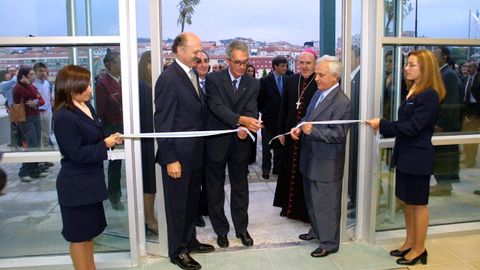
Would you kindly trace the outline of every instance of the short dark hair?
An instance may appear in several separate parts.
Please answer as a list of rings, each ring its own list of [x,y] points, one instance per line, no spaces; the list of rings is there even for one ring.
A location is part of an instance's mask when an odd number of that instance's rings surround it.
[[[275,56],[277,57],[273,58],[272,63],[272,68],[275,69],[275,66],[279,66],[281,64],[286,64],[288,63],[287,59],[283,56]]]
[[[5,77],[7,73],[8,74],[10,73],[6,70],[0,70],[0,82],[5,81]]]
[[[208,62],[210,59],[210,58],[208,54],[208,53],[203,50],[202,49],[201,53],[205,54],[207,58]]]
[[[444,56],[446,57],[445,62],[448,63],[450,59],[450,54],[451,56],[450,50],[445,46],[439,46],[438,49],[440,49],[441,53],[441,56],[444,57]]]
[[[47,68],[47,67],[44,63],[41,62],[34,64],[33,69],[36,73],[40,68]]]
[[[104,57],[103,61],[106,68],[110,71],[110,63],[115,62],[117,57],[121,56],[119,55],[121,54],[117,51],[113,51],[109,48],[107,48],[107,52],[105,56]]]
[[[177,54],[178,47],[184,46],[186,42],[186,35],[184,33],[180,33],[182,34],[177,35],[172,45],[172,52],[176,54]]]
[[[91,74],[89,70],[79,66],[73,65],[67,65],[60,70],[57,75],[55,82],[55,103],[54,107],[55,111],[56,111],[62,107],[73,109],[75,105],[73,103],[73,96],[82,93],[87,89],[90,84],[90,80]]]

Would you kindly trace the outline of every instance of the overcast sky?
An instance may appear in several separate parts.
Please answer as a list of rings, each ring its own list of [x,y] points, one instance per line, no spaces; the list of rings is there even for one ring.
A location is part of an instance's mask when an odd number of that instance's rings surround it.
[[[196,7],[192,25],[187,25],[185,30],[195,32],[204,40],[217,40],[231,38],[239,36],[252,38],[261,41],[287,41],[291,43],[300,45],[309,40],[318,40],[319,32],[319,0],[201,0],[200,4]],[[31,34],[36,36],[55,35],[66,35],[67,31],[66,22],[66,11],[65,0],[17,0],[13,1],[1,1],[0,18],[2,18],[2,27],[0,27],[0,36],[24,36]],[[480,0],[418,0],[418,36],[437,37],[468,38],[468,15],[469,9],[475,10],[480,8]],[[114,0],[92,0],[94,35],[118,35],[118,2]],[[180,28],[176,23],[178,15],[177,0],[163,0],[162,4],[163,12],[163,38],[172,38],[179,33]],[[138,8],[138,33],[140,37],[149,37],[149,11],[148,6],[149,0],[137,0]],[[77,16],[77,27],[79,35],[85,35],[84,0],[76,0]],[[359,33],[360,19],[360,0],[352,0],[353,12],[352,16],[353,28],[353,33]],[[405,30],[414,30],[415,9],[405,19]],[[341,30],[339,23],[336,27],[338,36]],[[480,39],[480,28],[475,32]],[[337,17],[342,12],[338,8]],[[415,7],[415,0],[410,1]]]

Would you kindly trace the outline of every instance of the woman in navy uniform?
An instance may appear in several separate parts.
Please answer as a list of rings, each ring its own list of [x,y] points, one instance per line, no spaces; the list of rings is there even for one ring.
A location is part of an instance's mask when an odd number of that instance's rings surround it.
[[[62,234],[66,240],[70,242],[70,253],[75,269],[95,269],[93,252],[94,248],[93,238],[101,234],[107,225],[102,201],[108,197],[104,174],[103,161],[107,159],[107,149],[122,142],[117,132],[104,139],[102,124],[89,102],[92,95],[92,90],[90,84],[90,72],[84,68],[72,65],[67,65],[59,71],[55,84],[56,89],[54,122],[55,134],[62,157],[61,166],[56,185],[63,224]]]
[[[445,96],[446,92],[435,56],[429,50],[418,50],[410,53],[405,68],[405,77],[409,91],[405,101],[401,105],[398,110],[398,121],[372,119],[366,122],[375,130],[387,137],[396,137],[392,158],[391,165],[396,167],[396,182],[395,193],[399,200],[405,202],[403,207],[407,234],[404,244],[398,249],[390,251],[390,255],[398,257],[397,263],[404,265],[413,265],[419,262],[426,264],[428,255],[424,245],[427,232],[429,218],[428,203],[430,178],[433,173],[435,158],[435,152],[431,140],[439,111],[439,103]]]

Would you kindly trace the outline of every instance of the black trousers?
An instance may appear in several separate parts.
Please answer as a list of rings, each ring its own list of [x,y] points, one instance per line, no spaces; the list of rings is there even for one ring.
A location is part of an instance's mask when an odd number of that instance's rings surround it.
[[[272,146],[268,144],[270,140],[274,137],[274,131],[263,128],[262,129],[262,172],[265,173],[270,173],[270,170],[272,166],[272,151],[270,150],[273,150],[273,171],[278,173],[278,172],[280,168],[280,162],[281,152],[279,148],[272,148],[273,143]]]
[[[230,227],[224,211],[225,193],[224,189],[225,179],[225,169],[228,165],[229,176],[231,188],[230,204],[230,208],[233,222],[236,233],[242,233],[247,231],[248,221],[248,215],[249,195],[247,173],[248,175],[248,157],[240,161],[236,151],[229,151],[225,159],[218,162],[207,158],[206,167],[208,201],[209,215],[214,230],[217,235],[227,235]]]
[[[162,166],[162,175],[164,191],[166,216],[167,225],[169,257],[174,258],[181,254],[187,253],[192,245],[196,235],[195,221],[198,217],[198,204],[200,196],[200,188],[203,171],[203,168],[189,172],[182,171],[180,179],[174,179],[167,175],[166,166]]]

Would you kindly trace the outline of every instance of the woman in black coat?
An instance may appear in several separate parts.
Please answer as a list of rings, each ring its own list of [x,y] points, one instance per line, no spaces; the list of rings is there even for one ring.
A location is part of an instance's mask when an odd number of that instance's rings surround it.
[[[433,173],[435,158],[435,152],[431,140],[439,111],[439,103],[445,96],[446,91],[441,77],[436,59],[432,52],[425,50],[410,52],[405,69],[405,77],[409,91],[405,101],[401,105],[398,110],[398,121],[372,119],[367,122],[372,128],[387,137],[396,137],[391,164],[396,167],[396,182],[395,193],[398,199],[404,202],[404,215],[407,233],[404,244],[398,249],[391,251],[390,255],[400,257],[397,261],[398,264],[407,265],[413,265],[419,262],[426,264],[428,255],[424,245],[427,232],[429,219],[428,202],[430,177]]]
[[[61,167],[56,184],[63,225],[62,234],[66,240],[70,242],[70,253],[75,269],[95,269],[93,252],[94,248],[93,238],[101,234],[107,225],[102,201],[108,198],[104,174],[103,161],[107,159],[107,149],[122,142],[117,132],[104,139],[102,123],[89,103],[92,95],[92,90],[90,84],[90,72],[84,68],[72,65],[67,65],[59,71],[55,84],[56,91],[54,123],[56,139],[62,156]]]

